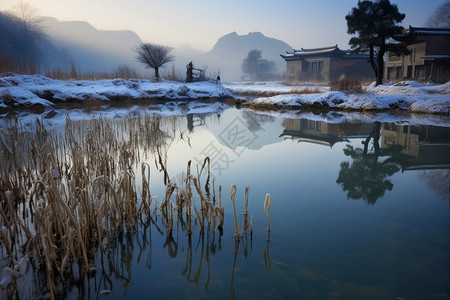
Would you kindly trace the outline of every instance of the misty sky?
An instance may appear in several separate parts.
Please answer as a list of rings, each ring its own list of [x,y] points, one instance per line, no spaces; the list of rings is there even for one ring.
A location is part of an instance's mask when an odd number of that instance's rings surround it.
[[[297,49],[302,47],[311,48],[338,44],[341,49],[348,49],[348,37],[345,16],[357,4],[358,0],[209,0],[54,0],[28,0],[27,3],[38,9],[38,15],[55,17],[61,21],[87,21],[100,30],[118,30],[127,29],[135,31],[144,42],[152,42],[177,47],[183,44],[188,44],[197,49],[206,51],[210,50],[220,36],[235,31],[240,35],[258,31],[269,37],[280,39]],[[401,13],[407,14],[402,26],[423,26],[426,20],[444,0],[391,0],[391,3],[397,4]],[[0,10],[12,10],[19,0],[1,0]]]

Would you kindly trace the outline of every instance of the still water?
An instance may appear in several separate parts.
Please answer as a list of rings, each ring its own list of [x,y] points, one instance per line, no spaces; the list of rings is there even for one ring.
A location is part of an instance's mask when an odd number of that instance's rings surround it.
[[[223,233],[212,227],[201,235],[197,226],[189,238],[182,219],[175,218],[172,236],[167,233],[159,217],[117,237],[116,247],[106,253],[96,255],[96,274],[90,278],[74,278],[73,287],[67,291],[67,298],[144,299],[154,298],[221,299],[231,298],[340,299],[444,299],[450,295],[450,128],[422,125],[411,126],[388,123],[331,124],[326,122],[302,119],[290,119],[242,110],[229,109],[217,114],[195,114],[161,117],[159,123],[164,136],[168,173],[172,182],[182,182],[188,161],[199,165],[209,156],[216,190],[222,185],[222,204],[225,209]],[[160,204],[165,190],[163,175],[154,168],[155,154],[141,149],[140,160],[153,166],[150,189]],[[229,196],[231,184],[237,185],[236,208],[240,229],[245,224],[240,240],[235,242],[233,206]],[[263,207],[266,193],[271,193],[270,221],[271,231],[267,230],[267,216]],[[249,186],[248,219],[244,220],[244,189]],[[248,228],[252,214],[252,235]],[[134,171],[139,178],[139,163]]]

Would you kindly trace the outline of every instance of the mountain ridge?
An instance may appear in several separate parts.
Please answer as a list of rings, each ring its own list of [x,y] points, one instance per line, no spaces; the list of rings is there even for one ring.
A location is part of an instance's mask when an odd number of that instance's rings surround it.
[[[141,72],[144,70],[145,66],[135,60],[136,53],[132,49],[143,41],[133,30],[99,30],[86,21],[60,21],[52,17],[42,17],[41,22],[43,29],[55,47],[65,52],[66,59],[80,67],[82,71],[111,71],[122,65],[127,65]],[[187,44],[174,48],[175,60],[172,65],[176,68],[179,75],[184,77],[185,67],[191,60],[198,68],[208,67],[207,74],[214,76],[220,74],[224,80],[238,80],[242,77],[241,67],[242,62],[247,56],[249,51],[256,49],[261,51],[264,59],[275,62],[278,74],[282,75],[285,71],[285,61],[281,58],[280,54],[292,49],[290,45],[280,40],[266,36],[260,32],[251,32],[240,36],[235,30],[218,38],[216,42],[210,50],[205,52],[198,50]],[[166,73],[171,66],[171,65],[166,65]]]

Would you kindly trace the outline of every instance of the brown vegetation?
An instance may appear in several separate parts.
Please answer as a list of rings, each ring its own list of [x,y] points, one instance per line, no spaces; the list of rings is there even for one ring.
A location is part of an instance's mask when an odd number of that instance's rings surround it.
[[[33,74],[41,74],[47,77],[59,80],[97,80],[121,78],[125,79],[136,78],[148,78],[148,76],[140,73],[126,65],[119,66],[113,71],[108,72],[90,71],[82,71],[80,67],[73,62],[69,66],[59,67],[41,66],[34,60],[29,61],[24,59],[20,60],[15,60],[9,55],[0,55],[0,74],[12,72],[12,73],[32,75]]]
[[[331,81],[330,86],[331,91],[341,91],[349,93],[355,93],[360,94],[365,93],[364,89],[360,80],[354,79],[338,79]]]
[[[291,89],[290,91],[282,92],[266,91],[268,92],[262,91],[248,91],[234,92],[236,95],[246,97],[271,97],[281,95],[296,94],[300,95],[301,94],[312,94],[321,93],[321,91],[317,88],[307,88],[303,89]]]
[[[95,272],[94,254],[98,249],[102,254],[112,251],[118,235],[132,230],[138,222],[154,222],[161,211],[161,221],[170,237],[174,226],[174,213],[178,213],[178,218],[186,217],[185,233],[191,235],[195,217],[201,234],[205,227],[223,229],[224,211],[221,202],[221,187],[217,190],[218,205],[214,204],[216,196],[214,180],[210,191],[210,159],[206,158],[196,176],[191,173],[191,161],[187,165],[187,173],[181,185],[171,182],[167,170],[167,151],[169,136],[161,129],[159,117],[146,116],[115,121],[104,119],[74,122],[67,117],[64,134],[60,135],[47,131],[41,122],[37,121],[32,132],[23,129],[17,121],[0,130],[0,181],[1,249],[8,259],[7,268],[13,270],[21,258],[28,258],[32,267],[45,272],[48,291],[52,299],[61,297],[61,289],[76,271],[89,275]],[[136,175],[134,169],[141,156],[153,155],[156,169],[164,174],[165,195],[160,205],[151,197],[150,182],[150,164],[141,163],[141,191],[138,192]],[[5,291],[8,298],[19,293],[14,275]],[[200,199],[200,212],[196,206],[194,199]],[[245,194],[247,216],[248,189]],[[233,184],[234,190],[232,201],[237,190]],[[238,231],[235,239],[240,239]]]

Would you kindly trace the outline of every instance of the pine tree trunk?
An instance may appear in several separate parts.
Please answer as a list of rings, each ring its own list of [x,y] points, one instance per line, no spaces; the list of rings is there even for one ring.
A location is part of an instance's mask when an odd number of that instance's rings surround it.
[[[376,63],[375,65],[374,52],[374,46],[372,45],[370,45],[370,56],[369,61],[371,66],[374,71],[376,80],[378,80],[378,76],[379,72],[378,71]]]
[[[376,80],[376,86],[381,85],[383,81],[384,67],[384,59],[385,49],[385,45],[381,45],[377,56],[377,61],[378,67],[377,65],[378,70]]]

